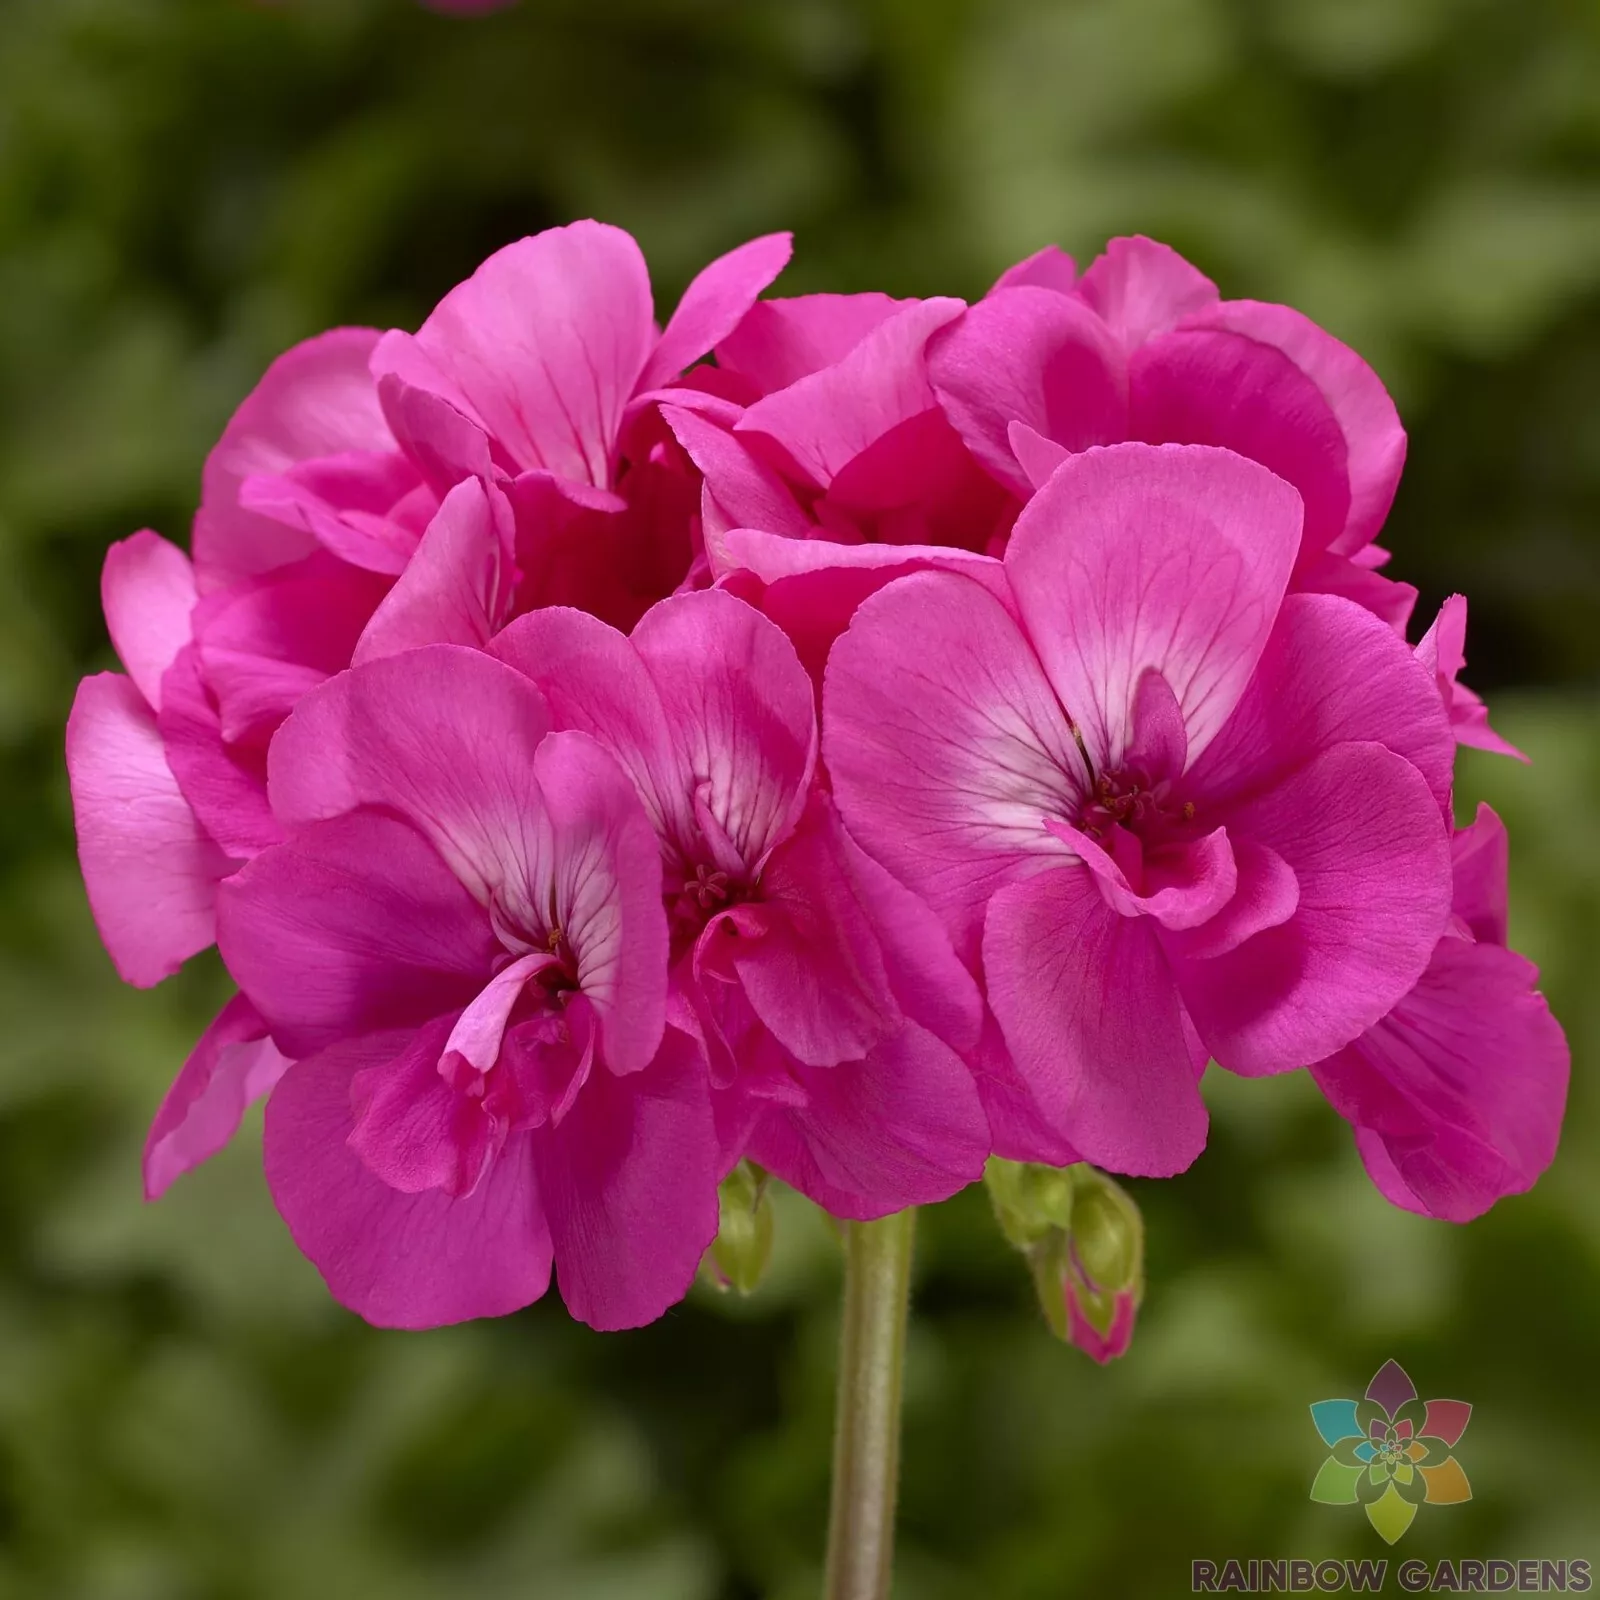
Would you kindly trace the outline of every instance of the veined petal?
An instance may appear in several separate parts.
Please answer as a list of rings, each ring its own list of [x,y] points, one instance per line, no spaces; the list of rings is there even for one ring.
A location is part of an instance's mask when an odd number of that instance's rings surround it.
[[[1249,682],[1276,618],[1298,545],[1301,508],[1293,489],[1256,464],[1221,450],[1124,444],[1087,452],[1066,462],[1022,510],[1004,559],[1025,626],[1054,689],[1079,730],[1097,771],[1117,768],[1129,744],[1134,695],[1143,672],[1155,667],[1171,686],[1181,708],[1192,762],[1223,726]]]
[[[1083,766],[1065,717],[1016,622],[985,588],[952,573],[923,572],[898,580],[865,602],[833,648],[824,683],[825,760],[845,824],[866,849],[933,908],[951,935],[958,955],[974,966],[984,906],[994,888],[1038,860],[1068,853],[1045,829],[1043,817],[1072,815],[1084,790]]]

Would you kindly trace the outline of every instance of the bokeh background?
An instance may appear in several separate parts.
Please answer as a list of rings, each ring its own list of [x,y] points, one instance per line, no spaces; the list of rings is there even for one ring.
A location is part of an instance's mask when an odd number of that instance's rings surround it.
[[[1456,587],[1472,596],[1469,675],[1533,765],[1463,757],[1461,807],[1488,796],[1514,829],[1514,938],[1538,962],[1574,1045],[1572,1106],[1561,1156],[1538,1188],[1464,1230],[1391,1211],[1364,1182],[1343,1128],[1304,1079],[1214,1083],[1212,1148],[1184,1179],[1136,1186],[1149,1220],[1150,1291],[1133,1354],[1108,1372],[1050,1341],[976,1191],[925,1217],[910,1364],[900,1586],[902,1600],[1065,1600],[1186,1594],[1193,1558],[1383,1555],[1361,1516],[1312,1505],[1312,1400],[1358,1392],[1386,1357],[1478,1409],[1462,1448],[1476,1499],[1421,1515],[1397,1556],[1600,1557],[1600,1052],[1600,6],[1577,0],[539,0],[485,19],[449,19],[395,0],[0,0],[0,1485],[0,1596],[42,1600],[740,1599],[814,1594],[824,1529],[838,1258],[826,1228],[801,1203],[785,1204],[770,1286],[745,1305],[702,1293],[645,1332],[597,1337],[547,1303],[506,1321],[414,1336],[372,1331],[331,1304],[274,1216],[260,1177],[256,1130],[152,1209],[138,1198],[142,1128],[223,986],[209,959],[150,994],[121,989],[96,941],[75,872],[60,736],[76,677],[111,663],[95,601],[105,545],[143,525],[184,536],[206,447],[273,354],[335,322],[412,325],[493,247],[546,225],[595,214],[639,235],[666,306],[701,263],[755,232],[794,227],[799,255],[782,286],[977,295],[1004,264],[1054,239],[1088,260],[1108,234],[1140,230],[1171,240],[1234,294],[1292,301],[1366,353],[1397,394],[1413,450],[1386,542],[1429,606]]]

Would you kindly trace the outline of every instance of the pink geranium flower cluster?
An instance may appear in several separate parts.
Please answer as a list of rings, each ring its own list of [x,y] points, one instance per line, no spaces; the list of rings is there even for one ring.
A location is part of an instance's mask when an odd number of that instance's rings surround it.
[[[1232,301],[1164,246],[1120,239],[1083,275],[1056,249],[1019,264],[979,303],[826,295],[760,300],[789,257],[787,236],[758,239],[705,268],[660,328],[642,255],[623,231],[586,221],[507,246],[444,299],[416,334],[340,329],[289,351],[239,410],[207,464],[190,554],[145,531],[108,553],[104,613],[125,671],[83,681],[66,739],[83,871],[101,936],[125,979],[152,985],[214,941],[238,989],[184,1065],[150,1131],[145,1178],[151,1196],[219,1147],[263,1094],[268,1183],[293,1236],[343,1302],[378,1324],[424,1326],[516,1310],[557,1280],[571,1313],[602,1329],[648,1322],[684,1294],[717,1228],[719,1181],[746,1156],[843,1218],[868,1218],[941,1199],[979,1177],[989,1156],[1170,1176],[1205,1147],[1204,1065],[1255,1076],[1309,1066],[1391,1201],[1456,1220],[1530,1185],[1553,1156],[1566,1092],[1567,1050],[1526,962],[1505,947],[1505,833],[1491,811],[1457,830],[1450,802],[1456,743],[1503,747],[1460,674],[1465,602],[1453,599],[1414,649],[1404,638],[1416,593],[1384,576],[1377,538],[1400,474],[1405,436],[1382,385],[1358,356],[1288,308]]]

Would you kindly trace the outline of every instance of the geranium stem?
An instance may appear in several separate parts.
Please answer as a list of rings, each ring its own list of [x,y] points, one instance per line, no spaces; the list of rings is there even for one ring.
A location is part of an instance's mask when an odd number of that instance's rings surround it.
[[[826,1567],[825,1600],[885,1600],[891,1589],[902,1392],[915,1212],[910,1210],[872,1222],[845,1223],[845,1281],[834,1446],[832,1495]]]

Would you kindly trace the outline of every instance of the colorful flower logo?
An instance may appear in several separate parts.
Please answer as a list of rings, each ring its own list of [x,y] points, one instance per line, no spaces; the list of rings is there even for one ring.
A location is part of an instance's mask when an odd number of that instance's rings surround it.
[[[1419,1401],[1417,1387],[1397,1362],[1390,1360],[1375,1375],[1362,1400],[1330,1399],[1310,1406],[1314,1425],[1332,1452],[1322,1465],[1311,1488],[1311,1500],[1330,1505],[1362,1504],[1374,1529],[1391,1546],[1410,1528],[1419,1504],[1449,1505],[1467,1501],[1473,1496],[1466,1472],[1451,1452],[1465,1432],[1473,1407],[1458,1400]]]

